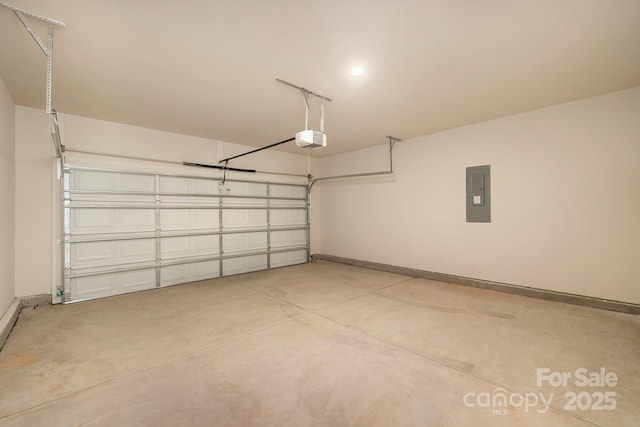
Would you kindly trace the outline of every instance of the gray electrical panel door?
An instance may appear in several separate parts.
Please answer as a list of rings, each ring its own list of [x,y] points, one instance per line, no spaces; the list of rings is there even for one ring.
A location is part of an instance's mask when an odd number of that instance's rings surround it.
[[[490,169],[490,165],[482,165],[484,166],[466,167],[466,222],[491,222],[491,214]]]

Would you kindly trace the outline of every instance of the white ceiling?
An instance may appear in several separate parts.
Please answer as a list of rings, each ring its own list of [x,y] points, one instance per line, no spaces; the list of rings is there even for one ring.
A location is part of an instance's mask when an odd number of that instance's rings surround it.
[[[304,105],[300,91],[275,82],[279,77],[334,99],[326,108],[327,148],[308,152],[289,144],[284,150],[323,156],[384,143],[386,135],[408,138],[541,107],[640,85],[640,0],[322,0],[200,0],[178,1],[142,0],[9,0],[14,5],[67,23],[66,29],[55,29],[54,108],[62,112],[256,146],[266,145],[292,136],[304,127]],[[0,7],[0,73],[16,104],[44,108],[45,57],[10,10]],[[355,79],[348,72],[356,63],[365,66],[365,75]],[[44,38],[47,27],[31,21]],[[318,129],[316,103],[311,127]]]

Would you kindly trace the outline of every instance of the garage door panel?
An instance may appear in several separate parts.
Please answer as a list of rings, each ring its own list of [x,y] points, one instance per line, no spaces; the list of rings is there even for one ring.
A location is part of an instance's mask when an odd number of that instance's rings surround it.
[[[270,202],[270,206],[277,208],[284,208],[288,207],[297,209],[302,208],[302,209],[306,208],[306,201],[294,199],[295,200],[285,199],[271,199]]]
[[[81,170],[73,170],[70,177],[72,189],[81,190],[109,191],[128,192],[155,192],[155,176],[136,174]]]
[[[224,206],[229,207],[242,207],[261,208],[261,207],[266,209],[267,205],[267,201],[263,199],[245,198],[239,197],[237,198],[223,198],[224,202]]]
[[[181,237],[177,237],[167,238],[162,239],[162,243],[161,250],[162,258],[167,258],[171,256],[180,256],[177,254],[188,254],[190,249],[190,239],[186,236]]]
[[[155,241],[151,239],[138,239],[134,240],[127,240],[119,242],[122,249],[121,250],[122,256],[126,258],[140,257],[144,257],[145,259],[149,259],[155,254],[156,250],[155,245]]]
[[[117,281],[115,275],[107,275],[103,275],[88,277],[71,278],[72,299],[82,299],[100,296],[104,296],[114,294],[117,289]]]
[[[306,209],[279,209],[271,212],[271,224],[275,226],[300,225],[306,225],[307,221]]]
[[[113,260],[116,256],[116,246],[117,242],[89,242],[87,243],[77,243],[71,247],[71,262],[76,267],[83,267],[92,266],[98,264],[102,261],[104,264],[106,261]]]
[[[181,230],[210,229],[217,230],[219,226],[219,209],[165,209],[160,212],[160,228],[163,230]]]
[[[72,188],[82,190],[99,190],[103,191],[115,189],[115,184],[116,174],[108,172],[82,171],[72,171],[70,175],[70,179],[72,183]]]
[[[137,173],[81,168],[65,165],[64,240],[64,271],[65,301],[77,301],[261,270],[269,268],[306,262],[308,255],[308,239],[306,186],[242,181],[226,181],[222,186],[219,180],[200,177],[174,176],[142,172]]]
[[[306,244],[307,238],[307,234],[306,230],[303,229],[299,230],[294,230],[272,231],[270,243],[272,248],[279,248],[291,246],[302,246]]]
[[[155,212],[150,209],[125,209],[117,212],[116,218],[121,220],[121,225],[129,230],[130,229],[138,230],[141,227],[155,227]]]
[[[260,183],[252,183],[233,181],[227,181],[224,185],[225,190],[225,194],[237,196],[244,196],[267,197],[267,185]]]
[[[205,280],[219,277],[219,263],[219,260],[209,261],[161,267],[161,286],[168,286],[201,280]]]
[[[155,260],[155,239],[138,239],[140,240],[89,242],[80,242],[71,246],[71,263],[76,268],[89,268],[93,267],[126,263],[145,262]]]
[[[162,230],[171,229],[193,227],[193,218],[190,222],[190,210],[183,210],[173,209],[171,210],[164,210],[160,212],[160,225]]]
[[[223,227],[226,229],[234,229],[266,227],[267,223],[267,209],[232,209],[232,210],[223,210]]]
[[[217,195],[220,192],[218,190],[219,186],[217,181],[204,179],[179,177],[160,177],[160,193],[174,193]]]
[[[151,231],[155,230],[155,217],[153,209],[117,209],[109,208],[99,209],[77,208],[70,211],[70,218],[71,234],[78,234],[101,233],[113,233],[135,231]]]
[[[255,233],[248,233],[228,234],[223,236],[223,246],[225,253],[249,252],[253,252],[267,249],[267,232],[257,232]]]
[[[69,199],[79,206],[96,204],[97,203],[106,206],[132,205],[145,206],[153,205],[155,202],[155,195],[135,194],[137,195],[113,194],[71,194]]]
[[[271,268],[280,267],[298,264],[305,263],[307,262],[307,254],[306,250],[295,250],[297,251],[292,251],[275,253],[271,254]]]
[[[192,222],[187,225],[189,228],[192,224],[196,228],[208,228],[219,229],[219,209],[200,209],[198,210],[191,210],[191,214]]]
[[[219,194],[219,186],[218,181],[197,179],[190,179],[190,192],[198,194],[210,194],[212,195]]]
[[[219,198],[216,196],[210,195],[198,197],[196,196],[186,196],[164,195],[160,197],[161,206],[172,206],[170,207],[178,206],[176,207],[185,206],[185,207],[192,206],[202,206],[217,207],[219,203]]]
[[[267,256],[265,255],[255,255],[255,256],[231,258],[223,260],[223,270],[225,275],[232,275],[256,271],[268,269]]]
[[[269,189],[271,197],[276,197],[295,198],[306,199],[306,187],[302,186],[284,185],[277,185],[272,184]]]
[[[118,273],[120,281],[120,286],[122,290],[128,291],[148,289],[151,289],[155,287],[155,269],[144,269],[146,270],[141,270]]]
[[[115,232],[119,231],[116,227],[116,213],[114,210],[106,209],[101,210],[95,209],[75,209],[71,211],[71,224],[72,232],[81,233],[98,232],[103,231],[108,232],[112,230]]]
[[[205,235],[203,236],[187,236],[166,238],[162,239],[161,254],[161,259],[171,259],[175,258],[207,255],[214,256],[219,254],[219,235]]]
[[[133,192],[155,192],[156,178],[152,176],[125,174],[117,174],[116,185],[118,191]]]
[[[70,279],[71,295],[71,300],[80,300],[97,298],[150,289],[155,288],[155,269],[145,269],[143,270],[129,271],[73,278]]]

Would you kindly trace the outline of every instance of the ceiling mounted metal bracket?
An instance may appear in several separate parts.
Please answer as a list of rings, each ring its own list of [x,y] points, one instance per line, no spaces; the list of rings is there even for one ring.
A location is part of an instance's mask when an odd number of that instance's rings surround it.
[[[55,120],[53,116],[52,101],[52,93],[53,57],[53,48],[54,26],[66,27],[66,24],[60,21],[39,15],[24,9],[14,6],[0,0],[0,6],[10,9],[17,17],[43,52],[47,58],[46,96],[46,102],[45,111]],[[46,45],[34,30],[30,26],[26,19],[27,16],[41,21],[47,23],[47,40]]]
[[[277,78],[276,77],[276,81],[287,85],[290,86],[307,93],[309,95],[311,95],[331,102],[333,100],[332,99],[323,95],[318,94],[303,87],[296,85],[284,80]]]
[[[307,90],[303,89],[302,88],[302,92],[305,104],[306,109],[305,116],[305,130],[309,130],[309,114],[310,108],[309,97],[309,93]]]
[[[402,139],[392,136],[386,136],[386,137],[389,141],[389,148],[390,168],[390,172],[392,173],[394,172],[393,165],[393,149],[396,143],[402,141]]]
[[[62,170],[63,155],[65,148],[61,140],[58,120],[56,112],[52,107],[52,89],[53,67],[53,51],[54,27],[57,26],[64,28],[66,24],[60,21],[46,17],[18,7],[9,4],[0,0],[0,6],[4,7],[14,12],[19,20],[45,55],[47,60],[45,107],[46,113],[51,117],[52,129],[51,134],[58,161],[58,178],[61,178]],[[28,22],[26,17],[34,18],[47,24],[47,40],[46,44],[31,27]]]
[[[332,102],[332,99],[323,95],[318,94],[305,88],[291,83],[282,79],[276,78],[276,81],[287,85],[295,88],[301,91],[303,95],[304,100],[306,109],[305,118],[305,130],[309,130],[309,111],[310,109],[309,96],[314,96],[320,99],[320,110],[321,114],[320,121],[320,132],[324,134],[324,104],[325,100],[331,102]]]

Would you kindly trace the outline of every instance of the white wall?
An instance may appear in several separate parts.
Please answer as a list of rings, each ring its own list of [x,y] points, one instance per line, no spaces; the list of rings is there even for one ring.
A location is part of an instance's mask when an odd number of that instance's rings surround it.
[[[375,178],[316,183],[312,193],[312,253],[320,253],[425,270],[628,302],[640,303],[640,267],[638,245],[640,236],[640,87],[459,128],[398,143],[394,151],[396,175],[392,178]],[[465,223],[465,167],[491,164],[492,224]],[[387,168],[387,145],[375,148],[312,161],[314,177]]]
[[[640,303],[639,270],[636,247],[640,231],[637,171],[640,167],[640,88],[628,90],[494,120],[398,143],[394,151],[395,176],[317,183],[312,194],[312,252],[604,298]],[[15,296],[51,293],[54,175],[48,117],[40,110],[15,106]],[[252,147],[248,147],[69,115],[62,116],[64,144],[71,148],[177,161],[187,160],[209,163]],[[465,219],[465,167],[492,164],[492,224],[466,224]],[[388,146],[383,146],[313,161],[313,175],[320,176],[388,168]],[[268,151],[232,162],[231,166],[300,174],[307,173],[307,157]],[[2,194],[10,194],[12,147],[5,142],[11,139],[11,110],[12,102],[5,89],[0,91],[0,119],[2,123]],[[118,159],[92,158],[69,154],[69,160],[129,168],[141,164]],[[1,257],[2,278],[11,276],[11,251],[0,245],[7,255]],[[10,235],[11,210],[2,205],[0,227]],[[0,284],[0,310],[13,297],[11,289]],[[219,174],[214,171],[193,168],[187,174]],[[273,181],[285,181],[286,177],[270,176]],[[243,173],[229,176],[247,179]],[[184,166],[171,166],[185,172]]]
[[[50,122],[48,116],[41,110],[17,106],[16,111],[16,259],[16,296],[24,296],[51,293],[54,244],[55,229],[57,225],[54,203],[57,183],[55,178],[54,157],[50,134]],[[66,149],[73,149],[155,159],[173,162],[189,161],[216,165],[218,159],[254,148],[245,146],[76,116],[60,114],[61,132]],[[149,170],[190,175],[221,176],[220,172],[212,169],[192,168],[176,164],[134,161],[113,157],[94,156],[69,152],[66,156],[68,162],[78,165],[87,165],[132,170]],[[305,175],[308,169],[306,156],[275,152],[255,154],[249,158],[231,162],[230,166]],[[275,182],[306,182],[306,178],[273,175],[233,173],[229,172],[227,179],[268,179]]]
[[[15,110],[16,126],[15,130],[16,138],[15,151],[16,155],[15,236],[15,272],[16,296],[20,297],[40,294],[51,293],[51,281],[52,191],[52,161],[54,157],[50,134],[50,117],[43,111],[17,106]]]
[[[2,79],[0,77],[0,319],[15,297],[14,286],[14,212],[15,156],[14,143],[15,137],[14,130],[15,116],[14,103]]]

